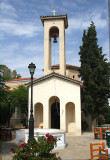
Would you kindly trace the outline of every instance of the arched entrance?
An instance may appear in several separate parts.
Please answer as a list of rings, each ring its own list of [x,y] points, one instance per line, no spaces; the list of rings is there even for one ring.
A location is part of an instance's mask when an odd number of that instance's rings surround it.
[[[60,101],[58,97],[54,96],[50,98],[49,101],[49,107],[50,105],[49,110],[49,114],[50,120],[49,124],[50,128],[60,129]]]
[[[60,129],[60,103],[56,101],[52,104],[51,109],[51,128],[55,128]]]
[[[35,122],[34,120],[34,125],[35,127],[42,126],[43,126],[43,105],[40,103],[36,103],[34,107],[34,118]]]

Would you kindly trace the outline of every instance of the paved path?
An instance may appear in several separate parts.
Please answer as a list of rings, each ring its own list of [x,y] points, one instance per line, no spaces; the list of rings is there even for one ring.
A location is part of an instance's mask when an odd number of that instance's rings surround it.
[[[80,136],[73,136],[67,135],[66,137],[67,147],[65,149],[57,151],[55,152],[58,152],[58,157],[59,155],[62,159],[63,160],[86,160],[90,158],[90,143],[96,142],[100,142],[104,141],[106,144],[105,140],[94,140],[94,134],[91,132],[85,132]],[[4,142],[2,142],[2,153],[0,158],[0,160],[2,156],[2,160],[12,160],[12,155],[10,153],[10,148],[15,147],[16,144],[15,143],[16,140],[15,133],[13,133],[13,140]]]

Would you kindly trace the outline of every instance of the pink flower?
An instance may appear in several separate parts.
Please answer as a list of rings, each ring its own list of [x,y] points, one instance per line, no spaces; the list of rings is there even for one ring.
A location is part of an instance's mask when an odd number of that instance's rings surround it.
[[[26,146],[26,145],[25,141],[24,143],[20,144],[20,146]]]
[[[39,146],[35,146],[35,149],[39,148],[37,147]]]
[[[24,158],[27,158],[25,155]]]
[[[10,151],[11,152],[15,150],[14,148],[11,148]]]
[[[51,139],[53,142],[53,137]]]
[[[46,136],[47,138],[49,135],[49,133],[47,133]]]
[[[49,138],[45,139],[48,141],[46,142],[49,142]]]

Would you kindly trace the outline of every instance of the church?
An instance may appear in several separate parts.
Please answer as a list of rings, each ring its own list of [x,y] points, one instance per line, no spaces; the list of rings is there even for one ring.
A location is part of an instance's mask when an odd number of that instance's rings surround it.
[[[36,127],[40,126],[43,128],[48,128],[46,129],[52,128],[59,129],[67,132],[68,133],[73,133],[76,135],[81,135],[81,87],[82,83],[79,79],[78,74],[78,67],[70,65],[66,65],[65,41],[65,31],[68,27],[68,18],[66,14],[64,15],[55,15],[55,14],[51,16],[41,16],[40,18],[44,28],[44,67],[43,72],[44,70],[44,76],[37,79],[33,81],[33,105],[34,123],[34,127]],[[52,43],[56,43],[57,42],[57,38],[59,38],[59,64],[52,65],[51,58],[52,60],[52,55],[51,51]],[[31,88],[30,83],[28,84],[29,88],[29,93],[28,114],[28,120],[30,116],[30,114]],[[53,39],[54,41],[51,40]]]

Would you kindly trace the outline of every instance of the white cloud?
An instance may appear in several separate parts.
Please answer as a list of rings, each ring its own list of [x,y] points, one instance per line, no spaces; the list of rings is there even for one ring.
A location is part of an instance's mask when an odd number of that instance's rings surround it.
[[[25,70],[27,70],[27,74],[28,72],[28,66],[31,62],[35,63],[36,67],[36,70],[38,70],[39,74],[37,73],[36,75],[38,78],[38,74],[40,76],[41,72],[42,74],[43,64],[43,46],[42,48],[40,44],[38,46],[37,43],[32,43],[28,45],[28,44],[23,47],[22,45],[21,47],[19,43],[11,43],[13,44],[4,45],[0,45],[0,52],[1,50],[0,57],[0,64],[4,64],[12,70],[17,70],[17,72],[21,74],[22,77],[27,77],[28,74],[26,76],[24,73]]]
[[[74,30],[78,30],[87,29],[90,25],[91,21],[92,21],[94,22],[97,29],[103,29],[107,27],[107,17],[103,18],[102,17],[103,13],[105,13],[105,10],[98,9],[93,11],[91,10],[87,11],[89,12],[85,12],[81,15],[82,14],[78,13],[74,16],[70,18],[69,18],[68,22],[69,20],[68,24],[69,22],[69,27],[67,33],[72,33],[70,32]]]
[[[3,32],[4,34],[8,34],[16,36],[20,36],[31,37],[38,35],[41,30],[42,32],[42,27],[37,24],[38,23],[32,22],[24,22],[26,21],[22,22],[20,20],[20,22],[15,20],[9,19],[1,19],[0,22],[0,32]]]
[[[16,18],[19,16],[17,16],[15,8],[10,4],[9,5],[8,1],[2,1],[0,4],[0,17],[7,17],[5,16],[10,17]]]
[[[34,54],[38,53],[42,53],[42,55],[44,50],[43,49],[43,44],[44,43],[40,44],[36,42],[35,42],[33,43],[32,43],[23,47],[23,49],[26,53],[27,51],[30,52],[30,51],[36,53]]]
[[[77,3],[73,1],[72,2],[68,3],[68,1],[63,1],[63,6],[66,7],[70,7],[74,8],[77,7]],[[71,3],[71,5],[69,4]]]
[[[10,12],[15,11],[14,7],[11,5],[5,2],[1,2],[0,5],[0,9],[4,12],[10,11],[10,10],[12,11]]]

